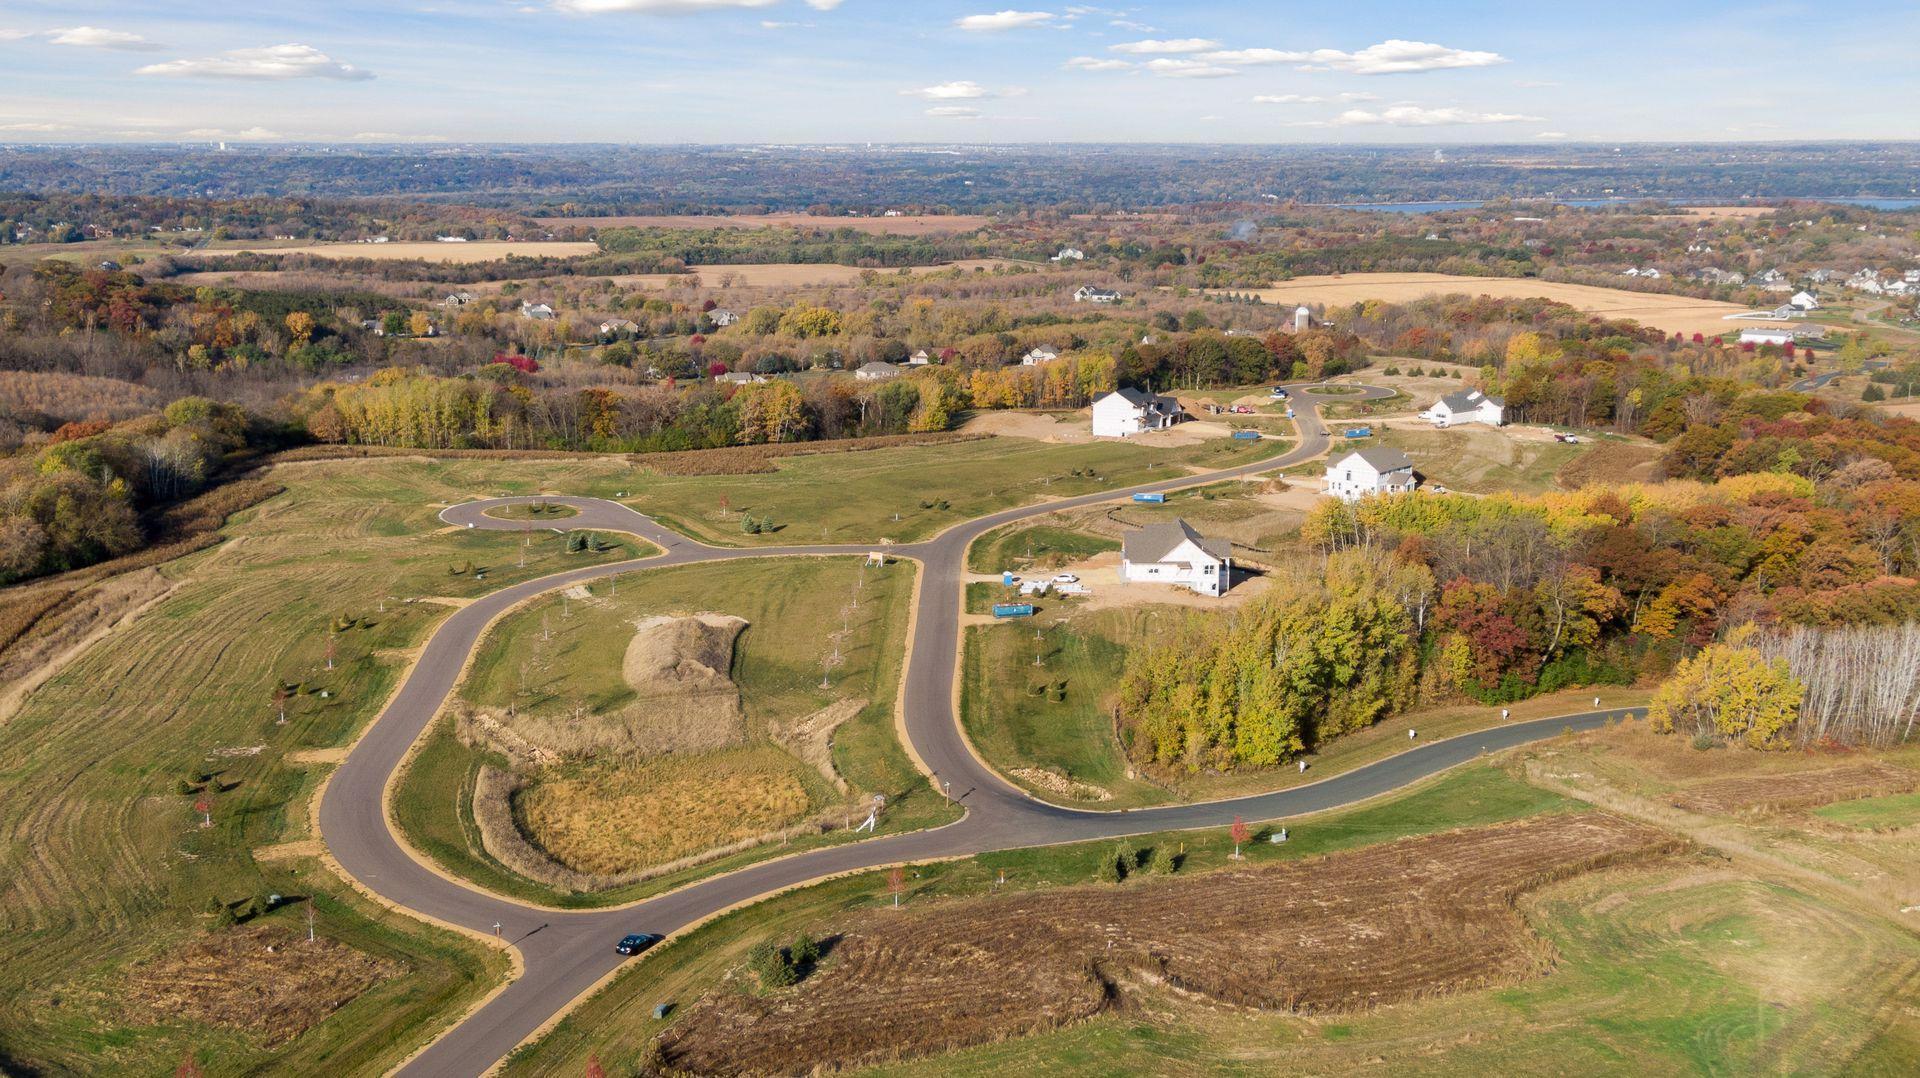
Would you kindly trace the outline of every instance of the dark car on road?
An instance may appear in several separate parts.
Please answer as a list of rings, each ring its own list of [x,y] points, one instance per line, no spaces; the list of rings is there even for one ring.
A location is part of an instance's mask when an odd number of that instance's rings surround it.
[[[616,946],[617,953],[624,955],[637,955],[660,941],[664,937],[655,933],[632,933],[623,937]]]

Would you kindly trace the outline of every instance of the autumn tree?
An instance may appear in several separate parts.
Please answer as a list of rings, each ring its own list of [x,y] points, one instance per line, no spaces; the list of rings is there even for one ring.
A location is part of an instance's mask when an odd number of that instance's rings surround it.
[[[1658,732],[1671,732],[1679,725],[1688,725],[1701,734],[1709,731],[1742,739],[1750,746],[1761,750],[1787,747],[1787,731],[1796,722],[1805,687],[1794,677],[1785,658],[1769,660],[1756,648],[1747,646],[1755,631],[1750,622],[1729,634],[1726,642],[1712,644],[1679,663],[1671,677],[1657,691],[1647,712],[1651,725]]]
[[[316,321],[312,315],[303,311],[295,311],[288,314],[285,319],[285,324],[295,344],[302,345],[309,343],[316,327]]]

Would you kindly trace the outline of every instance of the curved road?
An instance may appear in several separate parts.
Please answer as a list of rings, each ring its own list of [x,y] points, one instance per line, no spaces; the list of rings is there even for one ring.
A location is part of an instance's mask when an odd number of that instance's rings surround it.
[[[741,558],[866,553],[869,545],[715,548],[691,540],[622,505],[598,499],[562,497],[500,499],[462,503],[440,514],[450,523],[501,530],[550,530],[549,523],[491,518],[484,510],[513,502],[547,501],[576,507],[566,526],[632,533],[662,548],[660,556],[567,571],[510,586],[459,609],[435,631],[401,688],[328,781],[319,812],[320,833],[335,859],[357,882],[397,906],[487,935],[497,922],[524,962],[522,975],[402,1068],[408,1075],[479,1076],[621,963],[611,944],[630,930],[670,933],[727,907],[826,875],[887,864],[1025,846],[1226,824],[1236,816],[1267,820],[1328,809],[1385,793],[1472,758],[1574,729],[1594,728],[1628,710],[1612,710],[1512,724],[1419,747],[1311,785],[1226,801],[1114,813],[1066,808],[1035,801],[986,767],[967,749],[953,702],[967,548],[980,534],[1006,523],[1065,509],[1262,472],[1313,458],[1329,447],[1317,406],[1357,396],[1319,396],[1298,388],[1300,445],[1281,456],[1221,471],[1010,509],[960,524],[925,542],[887,547],[888,553],[921,563],[915,633],[905,671],[904,724],[911,748],[929,772],[969,811],[961,821],[936,829],[847,843],[760,863],[615,910],[555,911],[483,893],[434,872],[412,858],[389,829],[383,802],[387,782],[448,697],[489,622],[523,600],[567,586],[641,569]]]

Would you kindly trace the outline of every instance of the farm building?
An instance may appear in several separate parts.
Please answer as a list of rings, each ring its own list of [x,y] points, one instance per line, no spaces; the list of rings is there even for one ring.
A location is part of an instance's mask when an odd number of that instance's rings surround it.
[[[1123,583],[1164,583],[1183,586],[1203,595],[1221,595],[1230,587],[1231,544],[1227,539],[1206,539],[1182,519],[1146,525],[1124,536],[1120,574]]]
[[[472,303],[475,298],[473,293],[465,291],[457,291],[449,294],[442,299],[441,303],[442,307],[461,307]]]
[[[855,373],[856,379],[864,381],[874,381],[894,378],[899,376],[902,372],[902,367],[889,362],[875,360],[862,365]]]
[[[552,320],[556,317],[554,309],[550,305],[543,303],[532,303],[523,301],[521,309],[522,316],[531,320],[542,321]]]
[[[740,317],[735,311],[725,308],[717,307],[706,313],[708,317],[716,327],[726,327],[735,324]]]
[[[631,320],[614,318],[604,321],[598,326],[602,336],[612,336],[624,333],[629,335],[636,334],[640,327]]]
[[[1500,426],[1504,424],[1504,400],[1486,395],[1476,389],[1447,393],[1420,415],[1438,427],[1472,423]]]
[[[1330,465],[1325,476],[1325,493],[1347,501],[1355,501],[1368,496],[1410,492],[1416,488],[1418,481],[1409,458],[1397,449],[1372,447],[1353,452]]]
[[[1310,309],[1304,305],[1296,307],[1293,317],[1293,328],[1295,332],[1303,332],[1311,328],[1312,316]]]
[[[1091,430],[1096,437],[1125,437],[1147,431],[1165,429],[1186,418],[1186,413],[1176,399],[1128,388],[1101,395],[1092,405]]]
[[[1073,293],[1074,302],[1089,302],[1097,304],[1107,304],[1118,302],[1122,297],[1118,291],[1098,288],[1091,286],[1082,286]]]
[[[924,366],[931,364],[931,358],[925,349],[921,349],[912,354],[907,361],[909,366]]]
[[[1739,342],[1742,346],[1750,344],[1757,346],[1764,345],[1784,346],[1794,343],[1796,336],[1792,329],[1756,328],[1745,328],[1740,331]]]
[[[1081,250],[1071,247],[1063,247],[1058,253],[1050,257],[1050,261],[1059,262],[1084,260],[1086,256]]]

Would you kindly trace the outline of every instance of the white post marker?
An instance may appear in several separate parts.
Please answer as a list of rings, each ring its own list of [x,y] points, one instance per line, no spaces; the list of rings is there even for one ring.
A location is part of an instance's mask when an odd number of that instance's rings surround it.
[[[1298,761],[1298,764],[1300,773],[1304,773],[1307,769],[1307,762],[1303,759]]]
[[[1416,735],[1416,731],[1411,728],[1408,731],[1408,736],[1409,740],[1415,739]]]
[[[1501,717],[1503,721],[1508,721],[1511,712],[1506,708],[1501,708]]]

